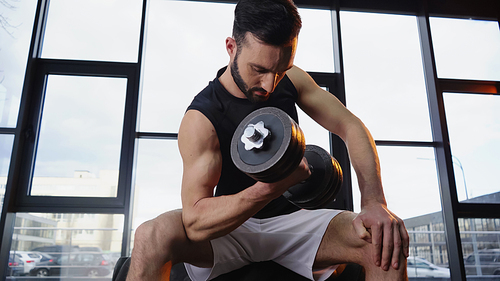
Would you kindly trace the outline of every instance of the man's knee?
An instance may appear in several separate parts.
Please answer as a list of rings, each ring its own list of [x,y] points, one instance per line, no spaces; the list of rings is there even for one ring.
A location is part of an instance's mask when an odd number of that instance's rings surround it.
[[[362,239],[356,232],[352,223],[357,214],[349,211],[345,211],[337,215],[331,220],[318,250],[316,258],[316,265],[320,266],[323,265],[349,263],[355,263],[360,264],[366,262],[366,258],[371,256],[370,243]]]
[[[186,240],[185,233],[183,229],[180,211],[172,211],[163,214],[154,219],[145,222],[139,226],[136,230],[134,238],[134,251],[140,251],[141,255],[156,256],[167,255],[164,253],[173,253],[174,248]]]
[[[349,211],[344,211],[332,219],[325,235],[333,235],[334,239],[343,245],[345,245],[351,248],[363,248],[368,247],[369,243],[358,235],[353,224],[353,220],[356,218],[357,214]]]

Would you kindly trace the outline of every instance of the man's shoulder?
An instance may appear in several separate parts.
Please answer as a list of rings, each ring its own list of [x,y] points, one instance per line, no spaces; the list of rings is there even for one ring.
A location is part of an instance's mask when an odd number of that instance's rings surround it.
[[[188,111],[190,109],[197,109],[199,110],[205,108],[211,108],[216,107],[219,102],[220,97],[219,99],[218,95],[219,95],[217,87],[217,79],[214,80],[209,82],[208,85],[197,94],[196,94],[191,103],[188,107]]]
[[[305,71],[294,65],[291,69],[287,71],[287,76],[291,82],[298,91],[303,87],[306,82],[310,82],[309,79],[311,79],[309,75]]]

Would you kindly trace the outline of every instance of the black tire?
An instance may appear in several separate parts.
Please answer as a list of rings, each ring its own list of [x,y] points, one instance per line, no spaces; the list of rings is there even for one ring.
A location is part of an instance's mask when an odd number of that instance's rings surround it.
[[[96,269],[90,269],[87,274],[88,277],[95,277],[99,275],[99,271]]]
[[[50,273],[48,269],[42,268],[40,270],[39,268],[36,272],[36,276],[39,277],[45,277],[50,275]]]

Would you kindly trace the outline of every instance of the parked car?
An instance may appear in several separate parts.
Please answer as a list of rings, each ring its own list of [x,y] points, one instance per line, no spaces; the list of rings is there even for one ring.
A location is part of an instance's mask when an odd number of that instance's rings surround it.
[[[34,266],[35,268],[36,262],[39,262],[41,258],[41,254],[40,253],[24,251],[11,251],[10,254],[14,255],[20,259],[23,263],[24,267],[23,268],[23,274],[27,275]]]
[[[478,275],[477,268],[480,265],[482,275],[500,275],[500,249],[487,249],[483,250],[478,250],[479,262],[476,267],[476,255],[472,254],[467,257],[464,262],[466,273],[468,275]]]
[[[109,275],[112,271],[112,267],[101,253],[81,253],[75,252],[68,254],[58,254],[52,258],[39,263],[37,266],[30,271],[30,276],[39,276],[39,277],[56,275],[65,276],[87,276],[92,277]]]
[[[110,253],[105,253],[104,255],[112,267],[114,268],[115,265],[118,260],[121,256],[121,253],[119,252],[108,252]]]
[[[76,251],[79,251],[79,247],[78,246],[60,245],[48,245],[50,246],[45,246],[37,247],[30,250],[36,252],[41,252],[50,254],[61,253],[68,253]]]
[[[80,247],[77,249],[81,252],[94,252],[101,253],[102,251],[103,250],[99,247]]]
[[[30,270],[30,275],[35,275],[41,277],[52,275],[59,275],[57,274],[52,274],[50,273],[55,273],[59,271],[60,270],[60,266],[56,258],[55,258],[50,255],[46,254],[42,254],[42,258],[33,269]]]
[[[24,275],[24,262],[17,256],[13,254],[10,254],[9,257],[8,269],[7,276],[17,276]]]
[[[408,257],[407,262],[407,269],[408,277],[441,277],[450,278],[450,271],[448,268],[440,267],[431,263],[425,259],[417,257]]]

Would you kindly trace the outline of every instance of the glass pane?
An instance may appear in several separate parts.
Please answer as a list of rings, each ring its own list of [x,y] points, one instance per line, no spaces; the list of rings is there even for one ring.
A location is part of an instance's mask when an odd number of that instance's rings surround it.
[[[334,72],[333,44],[331,10],[305,9],[300,8],[299,12],[302,22],[302,28],[299,35],[298,46],[294,64],[306,71],[321,72]]]
[[[0,17],[0,127],[14,127],[16,126],[20,100],[24,79],[25,71],[28,55],[33,24],[34,15],[37,3],[37,0],[29,0],[25,1],[0,1],[1,10]]]
[[[463,218],[459,220],[459,226],[466,274],[468,279],[473,280],[473,276],[490,275],[491,280],[497,280],[500,278],[491,276],[492,275],[498,276],[500,273],[500,219],[486,218]]]
[[[330,145],[330,141],[329,132],[316,122],[299,108],[297,108],[299,120],[299,125],[304,134],[307,145],[316,145],[321,147],[327,151],[331,153]]]
[[[13,135],[0,135],[0,215],[1,215],[4,199],[5,192],[6,190],[7,178],[9,170],[10,163],[13,143],[14,137]]]
[[[7,280],[16,280],[12,275],[24,274],[42,277],[48,276],[69,277],[91,277],[110,278],[105,280],[111,280],[113,267],[121,250],[123,223],[124,219],[123,215],[87,214],[63,214],[17,213],[16,218],[10,254],[14,263],[10,265]]]
[[[138,150],[135,176],[134,212],[132,229],[135,230],[140,224],[157,216],[167,211],[182,208],[181,199],[182,162],[176,140],[154,140],[138,139]]]
[[[371,131],[376,140],[396,140],[431,141],[432,139],[425,84],[424,80],[417,23],[415,16],[407,16],[349,12],[341,12],[342,32],[342,43],[344,58],[347,107],[363,121]]]
[[[499,194],[500,189],[497,176],[500,169],[500,130],[500,96],[467,94],[444,93],[445,109],[452,154],[458,196],[460,201],[475,203],[500,203]]]
[[[324,128],[315,121],[297,106],[299,125],[305,136],[306,144],[316,145],[321,147],[330,153],[331,153],[330,142],[330,135],[329,131]],[[328,89],[322,88],[326,91]]]
[[[211,81],[216,77],[216,72],[228,63],[229,58],[225,49],[225,39],[231,36],[234,10],[234,4],[222,4],[185,1],[175,1],[151,0],[149,6],[147,37],[143,77],[140,123],[140,130],[146,132],[177,132],[184,113],[194,96],[200,92]],[[172,42],[182,42],[182,44],[172,44]]]
[[[421,277],[450,278],[449,268],[445,268],[448,263],[448,254],[443,222],[437,173],[433,148],[411,147],[392,147],[378,146],[378,150],[380,159],[384,192],[388,204],[388,208],[402,219],[403,219],[410,236],[410,257],[408,261],[408,277]],[[354,205],[356,213],[360,211],[360,194],[356,177],[352,172]]]
[[[43,45],[42,57],[47,58],[69,59],[115,61],[136,62],[138,57],[139,36],[141,20],[142,6],[142,0],[110,0],[106,1],[94,0],[51,0],[48,13]]]
[[[377,146],[381,165],[382,177],[382,183],[384,187],[384,193],[390,210],[397,214],[400,218],[405,219],[441,211],[441,205],[437,173],[433,148],[409,147]],[[353,190],[355,210],[359,212],[360,208],[360,195],[357,180],[353,171]]]
[[[48,79],[43,110],[31,195],[112,197],[116,196],[120,155],[126,88],[127,79],[121,78],[106,78],[50,75]]]
[[[500,81],[500,38],[499,25],[497,21],[486,21],[463,19],[430,18],[432,38],[438,75],[441,78],[454,78],[484,80],[495,80]]]

